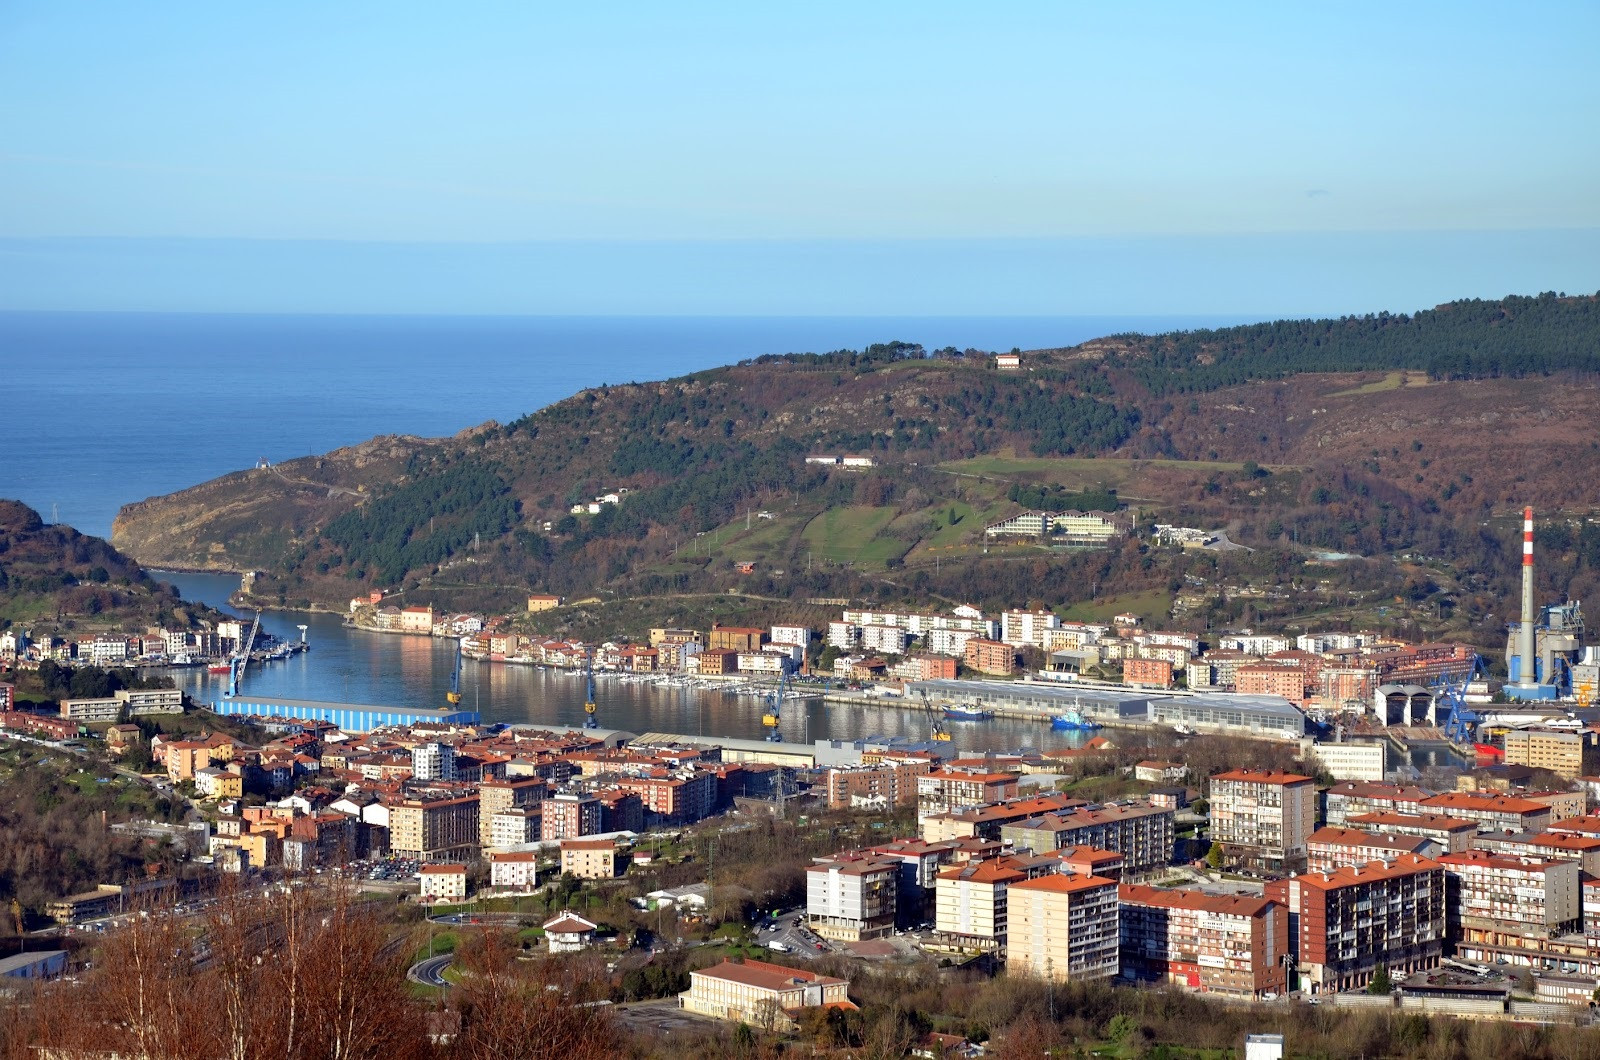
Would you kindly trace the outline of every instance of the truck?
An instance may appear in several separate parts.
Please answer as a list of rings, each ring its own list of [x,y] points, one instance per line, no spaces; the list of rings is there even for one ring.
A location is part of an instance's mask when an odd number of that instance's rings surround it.
[[[780,941],[774,940],[768,940],[765,944],[768,949],[778,952],[786,953],[790,951],[790,947],[786,944]]]

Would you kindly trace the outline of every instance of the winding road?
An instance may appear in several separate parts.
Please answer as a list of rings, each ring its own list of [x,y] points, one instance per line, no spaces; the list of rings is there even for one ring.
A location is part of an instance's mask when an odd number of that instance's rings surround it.
[[[453,954],[444,954],[418,961],[407,972],[407,979],[412,982],[431,987],[448,988],[453,985],[444,978],[443,973],[453,961]]]

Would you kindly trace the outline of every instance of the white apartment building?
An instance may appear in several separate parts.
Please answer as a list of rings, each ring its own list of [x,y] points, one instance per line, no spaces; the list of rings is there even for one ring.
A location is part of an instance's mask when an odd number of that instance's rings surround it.
[[[467,874],[465,865],[459,864],[439,863],[422,866],[420,875],[421,883],[420,895],[425,900],[448,903],[462,901],[467,897]]]
[[[455,758],[455,747],[435,741],[413,747],[411,753],[413,778],[420,781],[451,781],[456,779]]]
[[[542,837],[542,810],[537,806],[520,806],[503,809],[491,814],[490,845],[495,848],[509,848],[539,841]]]
[[[958,630],[991,637],[996,633],[995,623],[973,608],[964,606],[956,608],[952,615],[866,611],[845,609],[841,616],[845,622],[856,625],[888,625],[902,627],[914,636],[924,636],[934,629]]]
[[[775,625],[770,628],[768,641],[774,645],[791,645],[799,647],[803,652],[810,644],[812,632],[807,626]]]
[[[912,635],[906,630],[900,627],[883,625],[864,625],[859,628],[861,649],[871,652],[890,654],[904,654]]]
[[[1218,638],[1216,648],[1227,651],[1239,651],[1250,655],[1265,656],[1290,649],[1294,643],[1287,637],[1276,635],[1244,633],[1222,635]]]
[[[1385,746],[1378,743],[1321,743],[1311,746],[1311,753],[1328,773],[1337,781],[1382,781],[1385,774]]]
[[[742,674],[747,673],[751,674],[777,676],[795,669],[795,661],[788,653],[769,651],[739,652],[736,657],[738,671]]]
[[[1103,637],[1110,633],[1110,627],[1100,624],[1076,622],[1066,622],[1046,631],[1045,651],[1064,650],[1081,650],[1094,646]]]
[[[490,865],[490,885],[498,889],[530,891],[537,886],[537,863],[538,853],[534,851],[500,851],[487,854]]]
[[[1368,633],[1349,633],[1329,632],[1302,634],[1295,639],[1295,647],[1299,650],[1320,654],[1329,652],[1359,649],[1375,641],[1375,635]]]
[[[1032,645],[1045,649],[1048,642],[1047,631],[1059,628],[1061,624],[1059,618],[1051,611],[1010,610],[1001,615],[1001,642],[1011,646]]]
[[[842,941],[861,941],[885,936],[895,930],[899,861],[867,855],[844,855],[820,861],[807,869],[807,915],[810,926],[821,936]]]
[[[982,634],[969,630],[937,628],[928,631],[924,636],[927,649],[931,653],[959,657],[964,655],[967,642],[974,638],[982,638]]]
[[[846,621],[829,622],[826,644],[829,646],[841,649],[852,649],[858,644],[860,633],[858,624]]]

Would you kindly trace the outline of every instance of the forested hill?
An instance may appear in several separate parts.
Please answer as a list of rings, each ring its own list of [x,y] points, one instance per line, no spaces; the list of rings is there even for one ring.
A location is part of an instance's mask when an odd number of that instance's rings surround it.
[[[1544,296],[1455,303],[1415,314],[1291,322],[1155,336],[1119,336],[1023,354],[1020,370],[1004,370],[993,353],[886,342],[863,350],[764,357],[676,379],[593,388],[506,424],[485,424],[448,439],[382,437],[350,449],[235,474],[123,509],[114,540],[149,564],[266,572],[256,583],[285,603],[344,604],[354,592],[409,585],[433,601],[474,605],[488,592],[507,602],[529,587],[566,594],[722,590],[791,593],[830,597],[865,591],[857,582],[922,564],[944,576],[982,551],[981,527],[1063,488],[1063,505],[1115,498],[1188,525],[1240,522],[1246,542],[1285,540],[1340,552],[1463,551],[1486,515],[1526,503],[1568,509],[1593,503],[1585,484],[1600,472],[1590,424],[1600,417],[1600,314],[1595,297]],[[865,473],[807,461],[821,454],[871,456]]]
[[[79,533],[70,526],[45,524],[37,512],[19,501],[0,499],[0,628],[16,624],[36,634],[105,628],[141,633],[148,624],[188,629],[200,619],[222,617],[208,609],[185,604],[170,587],[157,582],[137,563],[101,539]]]
[[[1314,320],[1289,320],[1219,329],[1187,331],[1154,336],[1123,334],[1081,347],[1108,351],[1144,387],[1155,394],[1204,391],[1309,372],[1424,371],[1437,381],[1529,376],[1568,370],[1593,372],[1600,368],[1600,296],[1569,296],[1547,293],[1532,297],[1457,301],[1412,314],[1381,314]]]

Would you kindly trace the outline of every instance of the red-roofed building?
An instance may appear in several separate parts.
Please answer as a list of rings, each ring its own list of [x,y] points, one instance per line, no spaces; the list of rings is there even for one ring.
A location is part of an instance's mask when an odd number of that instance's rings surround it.
[[[1477,821],[1481,830],[1523,832],[1544,832],[1555,817],[1547,804],[1519,797],[1458,791],[1439,794],[1421,800],[1420,805],[1423,811]]]
[[[848,1000],[848,981],[761,961],[725,959],[721,964],[691,972],[691,988],[678,996],[685,1010],[720,1019],[738,1021],[765,1031],[794,1029],[796,1015],[806,1008],[837,1008],[854,1010],[855,1006]]]
[[[1289,911],[1291,944],[1301,979],[1300,988],[1314,994],[1358,990],[1367,986],[1380,966],[1396,978],[1436,966],[1442,957],[1447,931],[1446,873],[1438,861],[1409,855],[1326,873],[1310,873],[1266,883],[1265,897],[1286,905]]]
[[[1332,827],[1324,827],[1314,832],[1308,840],[1308,856],[1309,872],[1331,872],[1344,867],[1358,866],[1404,853],[1433,857],[1445,852],[1440,844],[1420,836],[1386,835]]]
[[[1192,990],[1256,999],[1267,993],[1286,993],[1286,971],[1282,960],[1289,947],[1289,919],[1287,906],[1262,898],[1123,884],[1120,889],[1121,973],[1131,979],[1171,983]]]
[[[1303,870],[1307,863],[1307,842],[1315,827],[1316,795],[1314,778],[1278,770],[1234,769],[1210,778],[1210,805],[1212,840],[1221,844],[1225,865],[1276,876]]]
[[[919,822],[937,814],[964,811],[1016,797],[1019,776],[1015,773],[987,771],[981,768],[973,770],[941,769],[933,770],[916,778],[916,785]]]
[[[1011,884],[1006,897],[1008,921],[1006,949],[1008,974],[1022,974],[1062,981],[1110,978],[1118,974],[1120,946],[1118,888],[1115,881],[1100,876],[1056,873]]]

